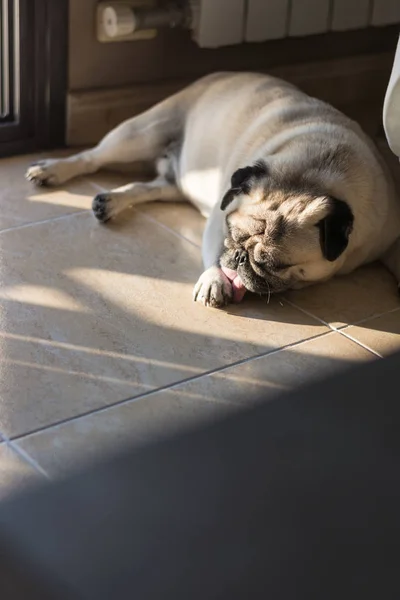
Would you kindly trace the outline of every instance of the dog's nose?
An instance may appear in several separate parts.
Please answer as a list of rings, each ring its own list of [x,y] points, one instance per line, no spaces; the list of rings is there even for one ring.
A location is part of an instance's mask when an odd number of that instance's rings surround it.
[[[243,250],[238,250],[235,252],[234,259],[238,266],[242,266],[246,263],[248,258],[248,254],[247,251]]]

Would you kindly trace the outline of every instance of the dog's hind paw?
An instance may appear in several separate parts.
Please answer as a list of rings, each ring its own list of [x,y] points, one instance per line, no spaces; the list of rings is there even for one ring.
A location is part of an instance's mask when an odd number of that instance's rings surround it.
[[[25,175],[26,179],[37,186],[56,186],[62,183],[57,172],[57,168],[58,160],[43,160],[32,164],[28,169]]]
[[[113,215],[112,212],[112,195],[105,193],[99,194],[93,199],[92,206],[93,214],[100,222],[104,223],[111,219]]]

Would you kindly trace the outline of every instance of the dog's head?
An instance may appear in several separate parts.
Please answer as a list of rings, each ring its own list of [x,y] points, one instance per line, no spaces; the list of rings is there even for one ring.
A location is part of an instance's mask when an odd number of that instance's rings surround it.
[[[353,226],[353,214],[347,202],[324,194],[318,185],[310,184],[300,174],[295,177],[281,176],[270,172],[265,163],[259,162],[252,166],[240,169],[232,175],[231,186],[223,198],[221,209],[226,210],[234,200],[239,200],[226,218],[228,234],[225,240],[225,248],[221,258],[221,265],[237,273],[247,290],[258,293],[275,293],[291,288],[301,287],[307,283],[325,279],[332,273],[333,265],[342,255],[346,249]]]

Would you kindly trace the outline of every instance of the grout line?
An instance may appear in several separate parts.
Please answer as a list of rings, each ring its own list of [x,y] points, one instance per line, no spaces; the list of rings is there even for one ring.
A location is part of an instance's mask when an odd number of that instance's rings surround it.
[[[383,356],[365,344],[354,338],[349,334],[342,330],[339,330],[338,333],[344,337],[345,337],[357,345],[361,346],[364,349],[368,351],[374,355],[379,358],[383,358]]]
[[[330,335],[333,332],[329,331],[314,335],[309,338],[275,349],[256,355],[239,360],[229,364],[194,375],[170,384],[153,389],[133,397],[129,397],[104,406],[69,417],[62,419],[47,426],[40,427],[16,436],[12,438],[13,442],[35,435],[65,424],[96,414],[102,413],[116,407],[130,403],[133,403],[161,392],[173,390],[181,385],[193,382],[209,376],[224,372],[230,369],[250,362],[256,360],[270,356],[286,350],[298,347],[315,339]],[[242,406],[242,404],[229,401],[220,402],[214,399],[210,401],[219,404],[228,404],[234,406]]]
[[[169,227],[145,212],[140,211],[140,203],[136,206],[130,209],[138,214],[139,214],[147,220],[159,226],[163,229],[171,233],[176,237],[180,239],[189,243],[200,250],[201,246],[184,236],[175,230]],[[103,193],[107,193],[110,191],[89,179],[89,182],[98,192]]]
[[[284,297],[283,296],[283,301],[287,303],[294,308],[298,310],[309,317],[332,330],[336,332],[337,330],[334,326],[320,318],[303,308],[299,306],[295,303],[291,301]]]
[[[24,460],[33,468],[47,480],[51,480],[51,477],[49,475],[37,461],[32,457],[23,449],[13,442],[11,440],[8,445]]]
[[[39,225],[55,222],[72,217],[88,213],[91,210],[82,209],[81,210],[59,216],[32,222],[30,222],[0,230],[0,235],[6,233]],[[188,238],[149,215],[145,212],[132,208],[131,210],[140,215],[147,220],[159,226],[179,239],[189,243],[197,249],[202,248],[200,246]],[[107,193],[107,189],[99,185],[88,179],[87,182],[97,191],[101,193]]]
[[[141,215],[146,219],[151,222],[159,226],[180,239],[191,244],[193,246],[198,249],[201,249],[201,246],[200,246],[188,238],[187,238],[175,230],[170,228],[145,212],[142,212],[139,210],[134,211]]]
[[[18,230],[45,224],[55,222],[72,217],[88,213],[91,210],[84,209],[70,213],[37,221],[30,222],[0,230],[0,234],[7,233]],[[132,208],[131,210],[140,215],[147,220],[159,226],[179,239],[189,243],[197,249],[202,248],[200,246],[188,238],[149,215],[145,212]],[[99,185],[88,179],[87,182],[97,191],[101,193],[107,193],[107,189]]]
[[[109,193],[110,191],[111,190],[107,189],[100,185],[90,179],[88,179],[89,184],[98,192],[101,193]]]
[[[350,328],[366,323],[378,318],[400,311],[400,306],[381,313],[375,313],[371,315],[353,323],[349,323],[340,327],[336,327],[336,326],[330,323],[326,322],[312,313],[301,307],[295,303],[283,297],[283,301],[287,302],[288,304],[302,312],[308,316],[318,321],[322,324],[328,327],[333,331],[339,333]]]
[[[378,318],[400,311],[400,307],[397,307],[381,313],[376,313],[353,323],[348,324],[341,328],[341,330],[345,330],[349,328],[363,324],[371,321]]]
[[[41,475],[45,477],[48,481],[51,479],[47,472],[43,469],[39,463],[34,459],[24,450],[17,445],[13,440],[9,439],[6,435],[2,433],[1,435],[3,439],[5,444],[16,454],[25,462]]]
[[[344,330],[348,329],[357,324],[369,321],[370,317],[353,324],[347,325],[341,328],[338,328],[333,325],[328,323],[290,301],[285,299],[285,301],[293,307],[330,328],[332,332],[338,333],[342,335],[357,345],[361,347],[379,358],[383,358],[380,354],[371,348],[345,332]],[[400,310],[399,307],[390,311],[371,317],[374,318],[395,312]]]
[[[51,218],[33,222],[31,222],[0,230],[0,235],[6,233],[39,225],[50,223],[55,221],[59,221],[71,217],[85,214],[89,211],[83,209],[82,210],[63,215],[56,217]]]

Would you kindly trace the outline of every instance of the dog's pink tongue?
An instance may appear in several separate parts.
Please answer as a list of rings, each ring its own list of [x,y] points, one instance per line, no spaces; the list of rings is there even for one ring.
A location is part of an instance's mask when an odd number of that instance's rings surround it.
[[[246,292],[246,289],[240,277],[237,272],[231,269],[222,266],[221,268],[224,273],[232,283],[233,293],[233,299],[235,303],[240,303],[243,299]]]

